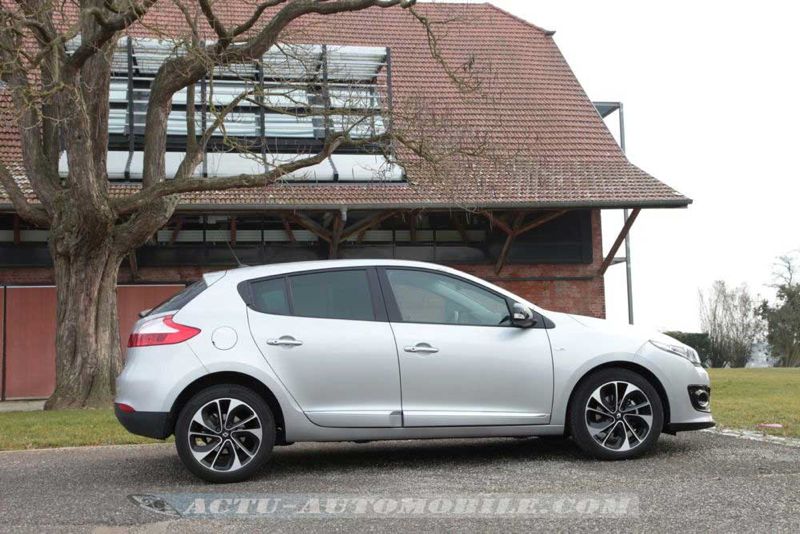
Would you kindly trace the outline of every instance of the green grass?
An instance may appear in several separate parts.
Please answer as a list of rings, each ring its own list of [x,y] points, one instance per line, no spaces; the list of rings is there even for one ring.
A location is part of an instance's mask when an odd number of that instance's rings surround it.
[[[709,369],[712,380],[712,411],[719,426],[727,428],[757,430],[758,423],[781,423],[785,428],[763,430],[772,435],[800,437],[800,369]],[[126,431],[116,420],[111,409],[88,409],[33,412],[0,413],[0,450],[96,445],[154,443],[158,441],[133,435]]]
[[[133,435],[123,428],[116,419],[112,409],[72,409],[68,410],[0,413],[0,450],[8,450],[76,446],[122,444],[153,443],[158,441]]]
[[[712,383],[712,412],[719,427],[762,431],[771,435],[800,437],[800,368],[769,368],[765,369],[709,369]],[[758,423],[778,423],[783,425],[783,429],[757,429]]]

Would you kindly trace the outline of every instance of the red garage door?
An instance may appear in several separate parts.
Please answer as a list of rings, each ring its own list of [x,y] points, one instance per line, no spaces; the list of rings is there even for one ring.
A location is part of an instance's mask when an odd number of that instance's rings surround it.
[[[4,325],[5,339],[0,338],[0,346],[3,350],[2,398],[7,400],[16,399],[48,398],[55,388],[55,340],[56,318],[56,295],[54,287],[6,287],[5,292],[4,315],[0,313],[0,324]],[[120,343],[124,350],[127,339],[140,311],[154,306],[185,287],[181,285],[139,285],[135,286],[119,286],[118,291],[118,304]]]
[[[46,398],[53,392],[55,381],[55,335],[56,313],[56,293],[54,287],[7,287],[6,294],[5,330],[6,334],[5,355],[5,388],[4,397],[8,399],[31,398]]]
[[[5,352],[5,300],[6,288],[2,287],[0,290],[0,400],[4,398],[5,382],[5,360],[4,356]]]

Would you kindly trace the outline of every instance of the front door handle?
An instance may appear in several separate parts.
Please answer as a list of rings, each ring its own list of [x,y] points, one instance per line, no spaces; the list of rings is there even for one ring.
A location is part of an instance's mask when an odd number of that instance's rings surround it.
[[[404,347],[404,352],[417,353],[435,353],[439,352],[439,349],[434,347],[427,343],[419,343],[413,346],[408,346]]]
[[[278,346],[299,346],[303,344],[303,341],[298,340],[291,336],[286,335],[276,339],[271,339],[267,340],[267,345]]]

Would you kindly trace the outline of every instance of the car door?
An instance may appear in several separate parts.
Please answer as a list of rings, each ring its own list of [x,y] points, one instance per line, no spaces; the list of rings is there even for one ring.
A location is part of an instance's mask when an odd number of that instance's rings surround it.
[[[552,355],[546,330],[540,327],[520,328],[510,325],[509,301],[506,297],[468,280],[445,273],[426,270],[388,267],[379,271],[400,361],[403,424],[410,427],[539,424],[548,424],[552,405],[553,381]]]
[[[400,384],[397,353],[391,329],[387,321],[374,269],[338,269],[294,274],[249,282],[248,315],[252,335],[266,360],[311,421],[321,426],[336,427],[384,427],[401,426]]]

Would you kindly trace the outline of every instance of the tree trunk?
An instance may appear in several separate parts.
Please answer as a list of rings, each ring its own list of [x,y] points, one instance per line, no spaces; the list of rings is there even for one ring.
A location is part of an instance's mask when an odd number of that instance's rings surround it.
[[[56,238],[51,245],[57,291],[56,372],[57,380],[55,391],[46,404],[47,409],[67,407],[108,406],[113,399],[115,380],[122,366],[118,322],[116,290],[117,276],[122,257],[115,248],[110,233],[105,237],[96,233],[87,239],[87,235]],[[63,246],[65,240],[71,242],[73,246]],[[66,255],[63,249],[70,249]],[[94,229],[100,233],[104,229]]]

